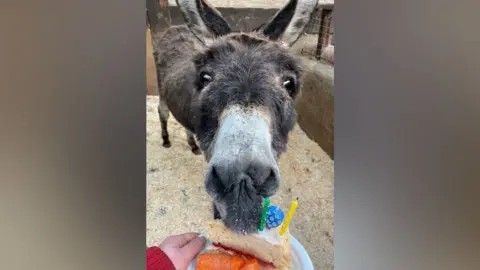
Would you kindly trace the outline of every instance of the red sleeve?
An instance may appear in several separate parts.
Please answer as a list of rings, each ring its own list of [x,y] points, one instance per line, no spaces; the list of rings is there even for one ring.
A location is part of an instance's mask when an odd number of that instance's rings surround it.
[[[159,247],[154,246],[152,247],[147,248],[146,253],[147,260],[146,265],[146,270],[175,270],[175,268],[173,264],[169,258]]]

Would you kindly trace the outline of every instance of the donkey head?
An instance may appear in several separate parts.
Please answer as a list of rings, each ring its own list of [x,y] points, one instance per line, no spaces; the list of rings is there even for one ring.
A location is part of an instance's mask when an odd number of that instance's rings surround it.
[[[280,178],[277,163],[279,155],[285,151],[289,132],[293,129],[296,119],[294,100],[298,93],[301,85],[303,72],[300,60],[287,49],[297,40],[316,5],[317,0],[292,0],[267,23],[250,33],[231,33],[231,29],[218,11],[203,0],[176,0],[188,27],[195,36],[204,46],[203,50],[192,59],[196,68],[195,88],[198,93],[198,102],[193,104],[196,118],[196,134],[209,165],[206,177],[206,190],[213,197],[216,210],[228,228],[238,233],[251,233],[257,230],[259,222],[263,198],[274,195],[278,191]]]

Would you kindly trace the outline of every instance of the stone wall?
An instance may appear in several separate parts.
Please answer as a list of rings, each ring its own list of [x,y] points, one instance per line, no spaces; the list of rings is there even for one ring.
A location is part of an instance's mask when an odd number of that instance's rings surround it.
[[[302,128],[309,138],[313,140],[320,145],[325,152],[333,159],[334,141],[334,106],[333,83],[333,66],[325,63],[314,60],[305,59],[306,65],[308,69],[302,89],[296,103],[296,108],[298,115],[298,125]]]
[[[304,57],[307,72],[304,83],[297,101],[296,107],[298,115],[298,123],[305,132],[309,138],[313,140],[320,145],[325,152],[333,159],[334,129],[334,96],[333,92],[334,78],[334,66],[328,63],[311,58]],[[314,51],[317,45],[318,36],[303,34],[291,49],[295,53],[301,55],[310,55],[308,54],[303,54],[301,50]]]

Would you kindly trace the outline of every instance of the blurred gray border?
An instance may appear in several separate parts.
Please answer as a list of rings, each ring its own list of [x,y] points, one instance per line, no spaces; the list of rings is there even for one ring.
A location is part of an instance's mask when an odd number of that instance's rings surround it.
[[[375,1],[371,0],[357,1],[346,0],[335,2],[335,167],[335,269],[371,270],[376,269],[480,269],[478,197],[480,170],[478,154],[480,149],[480,61],[479,2],[474,0],[450,2],[445,0],[429,1]]]
[[[128,1],[51,1],[47,3],[35,2],[11,2],[3,4],[0,10],[2,41],[1,45],[0,95],[1,142],[0,161],[0,199],[2,254],[0,269],[145,269],[145,3]],[[479,217],[478,213],[479,145],[480,56],[478,0],[458,1],[454,3],[443,1],[337,1],[335,15],[336,38],[335,115],[335,269],[479,269]]]

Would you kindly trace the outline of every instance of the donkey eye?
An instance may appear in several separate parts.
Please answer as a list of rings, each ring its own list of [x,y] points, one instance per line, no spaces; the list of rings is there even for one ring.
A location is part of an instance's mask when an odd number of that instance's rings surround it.
[[[202,72],[200,75],[200,80],[203,86],[205,86],[210,82],[212,81],[212,76],[209,74],[205,72]]]
[[[293,91],[295,86],[295,83],[293,78],[286,78],[283,82],[283,88],[284,86],[287,91]]]

